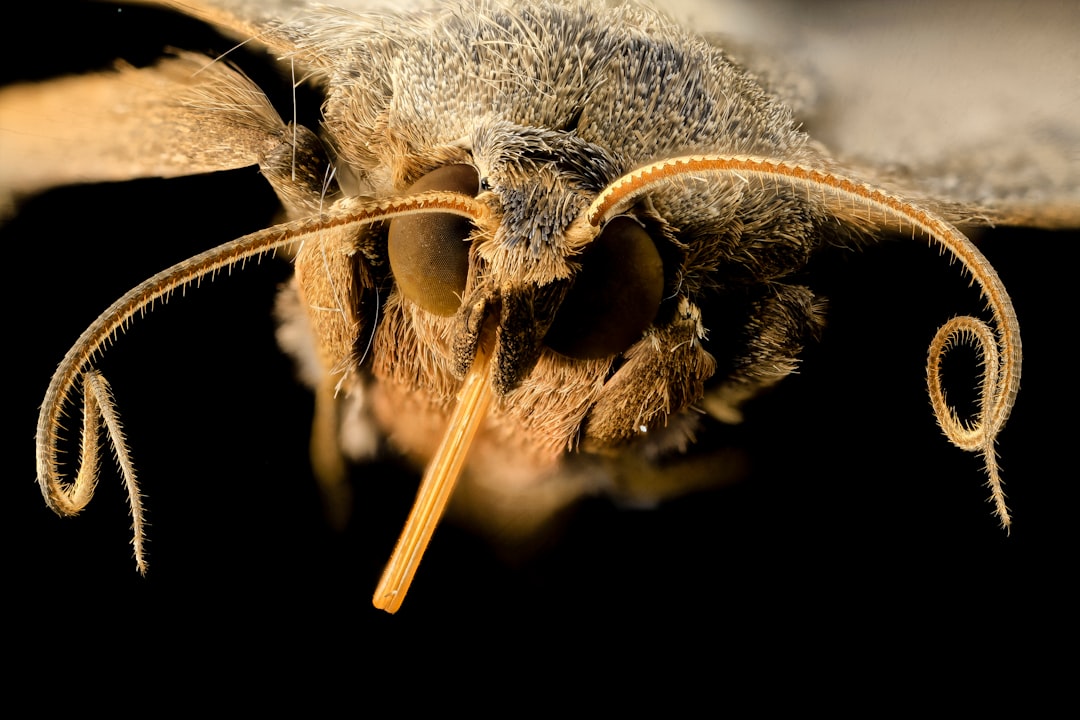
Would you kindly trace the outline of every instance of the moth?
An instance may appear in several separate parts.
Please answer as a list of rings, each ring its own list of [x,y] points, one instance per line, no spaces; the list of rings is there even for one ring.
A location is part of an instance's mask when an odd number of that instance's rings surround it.
[[[805,276],[819,254],[870,245],[890,230],[951,253],[987,302],[986,318],[964,316],[947,321],[931,340],[928,380],[935,414],[950,441],[983,457],[998,519],[1009,524],[995,446],[1018,392],[1022,354],[1016,313],[996,272],[956,225],[997,223],[1070,228],[1078,217],[1076,161],[1058,150],[1076,146],[1075,114],[1044,128],[1007,168],[994,156],[957,166],[945,140],[911,155],[899,121],[893,156],[874,156],[857,126],[837,118],[825,139],[803,132],[800,118],[814,114],[800,78],[719,37],[698,37],[647,7],[576,2],[480,2],[404,9],[350,10],[298,4],[176,3],[177,9],[269,52],[298,84],[314,85],[325,96],[321,120],[306,128],[272,105],[252,81],[223,58],[177,51],[154,64],[6,88],[0,99],[6,194],[11,197],[74,181],[186,175],[256,165],[278,195],[286,220],[193,257],[147,279],[103,313],[64,358],[44,399],[37,432],[38,477],[47,503],[60,514],[77,514],[94,492],[102,436],[117,454],[133,510],[136,563],[145,570],[144,523],[133,457],[123,442],[121,397],[114,400],[96,359],[129,323],[175,292],[274,252],[291,257],[296,273],[277,300],[278,338],[317,397],[311,455],[329,503],[344,503],[346,467],[384,453],[399,453],[426,470],[419,496],[375,597],[376,607],[396,611],[447,503],[498,538],[528,538],[579,497],[605,492],[628,504],[646,505],[711,484],[727,472],[693,451],[706,424],[738,422],[745,405],[797,369],[801,352],[824,332],[827,308]],[[961,420],[946,402],[938,369],[944,354],[960,340],[974,344],[980,356],[979,398],[972,418]],[[61,465],[56,454],[65,414],[82,405],[81,460]]]

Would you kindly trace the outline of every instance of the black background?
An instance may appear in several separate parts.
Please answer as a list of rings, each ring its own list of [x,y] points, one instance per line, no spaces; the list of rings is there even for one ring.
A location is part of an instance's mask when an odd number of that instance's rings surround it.
[[[1075,569],[1075,419],[1072,265],[1077,258],[1077,234],[1007,229],[982,233],[979,243],[1013,295],[1024,338],[1024,380],[1016,409],[998,444],[1015,525],[1008,537],[991,515],[980,460],[951,447],[937,429],[925,392],[925,351],[936,328],[953,314],[979,312],[982,303],[963,277],[923,241],[893,238],[862,252],[821,259],[817,287],[830,298],[830,324],[821,345],[807,350],[801,371],[748,409],[746,424],[733,435],[754,461],[750,477],[736,486],[674,501],[652,512],[618,510],[603,500],[587,501],[545,552],[518,567],[502,563],[484,543],[450,524],[439,529],[404,608],[394,617],[371,608],[370,596],[412,500],[417,478],[392,462],[357,472],[357,509],[346,533],[327,529],[306,458],[311,400],[274,344],[270,311],[276,287],[290,271],[276,260],[205,284],[135,324],[99,365],[113,386],[148,503],[151,570],[144,580],[134,571],[123,488],[108,463],[94,501],[79,519],[59,519],[44,506],[34,479],[32,431],[51,370],[85,326],[124,290],[174,262],[273,221],[274,197],[254,169],[207,177],[60,189],[30,200],[0,234],[7,258],[8,473],[4,483],[5,567],[20,634],[61,665],[95,656],[102,644],[132,647],[147,675],[167,656],[197,654],[199,676],[226,678],[236,665],[337,667],[353,676],[373,657],[385,669],[448,665],[462,671],[571,676],[618,662],[623,686],[660,669],[711,672],[721,663],[768,671],[814,663],[825,648],[851,659],[918,652],[925,663],[977,646],[991,651],[1060,631]],[[43,38],[14,38],[27,61],[8,68],[9,80],[107,64],[118,55],[143,63],[168,43],[204,50],[222,45],[192,24],[153,13],[102,5],[71,8],[74,20]],[[975,380],[974,355],[957,351],[973,363],[952,375],[956,395]]]

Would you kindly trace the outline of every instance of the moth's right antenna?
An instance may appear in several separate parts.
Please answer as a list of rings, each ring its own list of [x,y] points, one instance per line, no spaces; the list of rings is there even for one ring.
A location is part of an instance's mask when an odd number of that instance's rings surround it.
[[[922,230],[957,259],[978,285],[996,324],[996,334],[983,320],[969,316],[955,317],[937,330],[928,351],[928,389],[934,413],[945,435],[957,447],[982,454],[996,513],[1006,531],[1011,523],[997,461],[995,443],[1010,414],[1020,386],[1022,352],[1018,321],[1009,295],[993,267],[970,240],[944,219],[920,206],[879,189],[834,173],[773,159],[745,156],[702,155],[668,159],[640,168],[612,182],[594,201],[584,216],[589,226],[598,227],[615,215],[620,208],[658,184],[689,175],[719,174],[748,184],[753,177],[763,182],[782,182],[822,193],[834,214],[855,220],[885,224],[896,221],[901,227]],[[959,343],[975,344],[982,356],[982,375],[980,383],[980,410],[973,422],[965,423],[946,400],[941,381],[941,364],[946,352]]]

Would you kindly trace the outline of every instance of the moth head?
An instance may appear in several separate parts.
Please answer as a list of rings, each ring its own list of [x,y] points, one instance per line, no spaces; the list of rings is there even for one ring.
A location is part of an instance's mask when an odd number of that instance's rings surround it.
[[[822,228],[833,221],[782,181],[770,187],[751,186],[733,173],[689,171],[672,173],[647,188],[633,188],[615,156],[569,131],[543,130],[495,121],[439,156],[453,161],[408,173],[403,195],[440,189],[472,196],[488,210],[483,222],[426,210],[390,221],[387,236],[389,264],[397,292],[385,310],[391,319],[376,340],[376,372],[447,404],[456,385],[438,372],[464,379],[486,330],[492,366],[491,379],[502,412],[524,428],[514,436],[532,448],[554,455],[585,445],[593,448],[621,445],[668,424],[668,418],[703,400],[708,382],[730,418],[741,401],[795,369],[800,348],[822,327],[822,302],[793,279],[821,243]],[[537,396],[557,389],[543,384],[555,376],[566,391],[536,409]],[[393,355],[394,367],[378,361]],[[396,352],[404,344],[417,352]]]
[[[800,271],[818,243],[814,221],[789,187],[773,188],[762,202],[738,180],[682,177],[635,198],[595,223],[585,218],[591,203],[625,172],[627,161],[569,131],[535,129],[498,121],[486,124],[452,150],[432,153],[445,160],[441,165],[422,164],[406,174],[399,192],[406,195],[431,189],[462,190],[490,207],[494,224],[484,227],[455,218],[445,222],[415,218],[393,220],[388,235],[390,265],[398,292],[413,306],[439,318],[454,317],[454,331],[444,329],[450,321],[434,320],[424,336],[453,335],[453,375],[462,378],[474,353],[480,324],[477,314],[499,317],[494,358],[496,390],[502,396],[519,385],[542,354],[549,351],[570,360],[617,359],[646,336],[648,328],[669,325],[685,300],[697,306],[707,296],[727,305],[711,340],[727,353],[742,352],[736,363],[745,368],[760,351],[738,345],[736,338],[750,320],[747,315],[767,305],[790,305],[788,327],[772,334],[788,336],[785,352],[794,353],[820,327],[820,311],[809,293],[776,285],[783,297],[755,291]],[[640,428],[644,423],[628,417],[627,427]],[[425,319],[414,314],[409,320],[423,324]],[[775,358],[762,358],[763,363],[776,365]],[[562,448],[574,439],[562,438]]]
[[[387,239],[389,260],[397,290],[411,304],[453,326],[453,374],[463,377],[472,361],[484,322],[491,322],[493,332],[493,379],[497,393],[504,396],[522,382],[543,352],[553,352],[567,359],[587,360],[617,356],[639,341],[658,314],[663,299],[673,295],[682,254],[669,227],[643,204],[596,227],[584,222],[584,213],[616,166],[602,149],[566,132],[536,130],[499,123],[487,126],[473,137],[461,162],[428,169],[405,190],[406,195],[435,189],[472,195],[491,207],[497,222],[484,229],[459,217],[435,213],[395,219],[389,225]]]

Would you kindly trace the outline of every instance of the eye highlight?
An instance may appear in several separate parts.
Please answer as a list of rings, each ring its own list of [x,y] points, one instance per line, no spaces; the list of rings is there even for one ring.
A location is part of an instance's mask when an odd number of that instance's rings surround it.
[[[408,298],[427,311],[440,316],[451,316],[457,311],[467,278],[469,247],[468,240],[472,226],[468,219],[448,213],[421,213],[392,219],[388,234],[388,254],[397,287]],[[432,191],[452,191],[474,196],[478,193],[480,184],[477,171],[469,165],[450,165],[435,169],[423,176],[407,189],[406,195]]]
[[[629,216],[619,216],[610,221],[582,255],[581,268],[556,315],[551,328],[545,338],[545,343],[556,352],[578,359],[603,357],[624,351],[638,340],[654,319],[662,299],[664,284],[664,269],[660,255],[651,237],[642,225]]]

